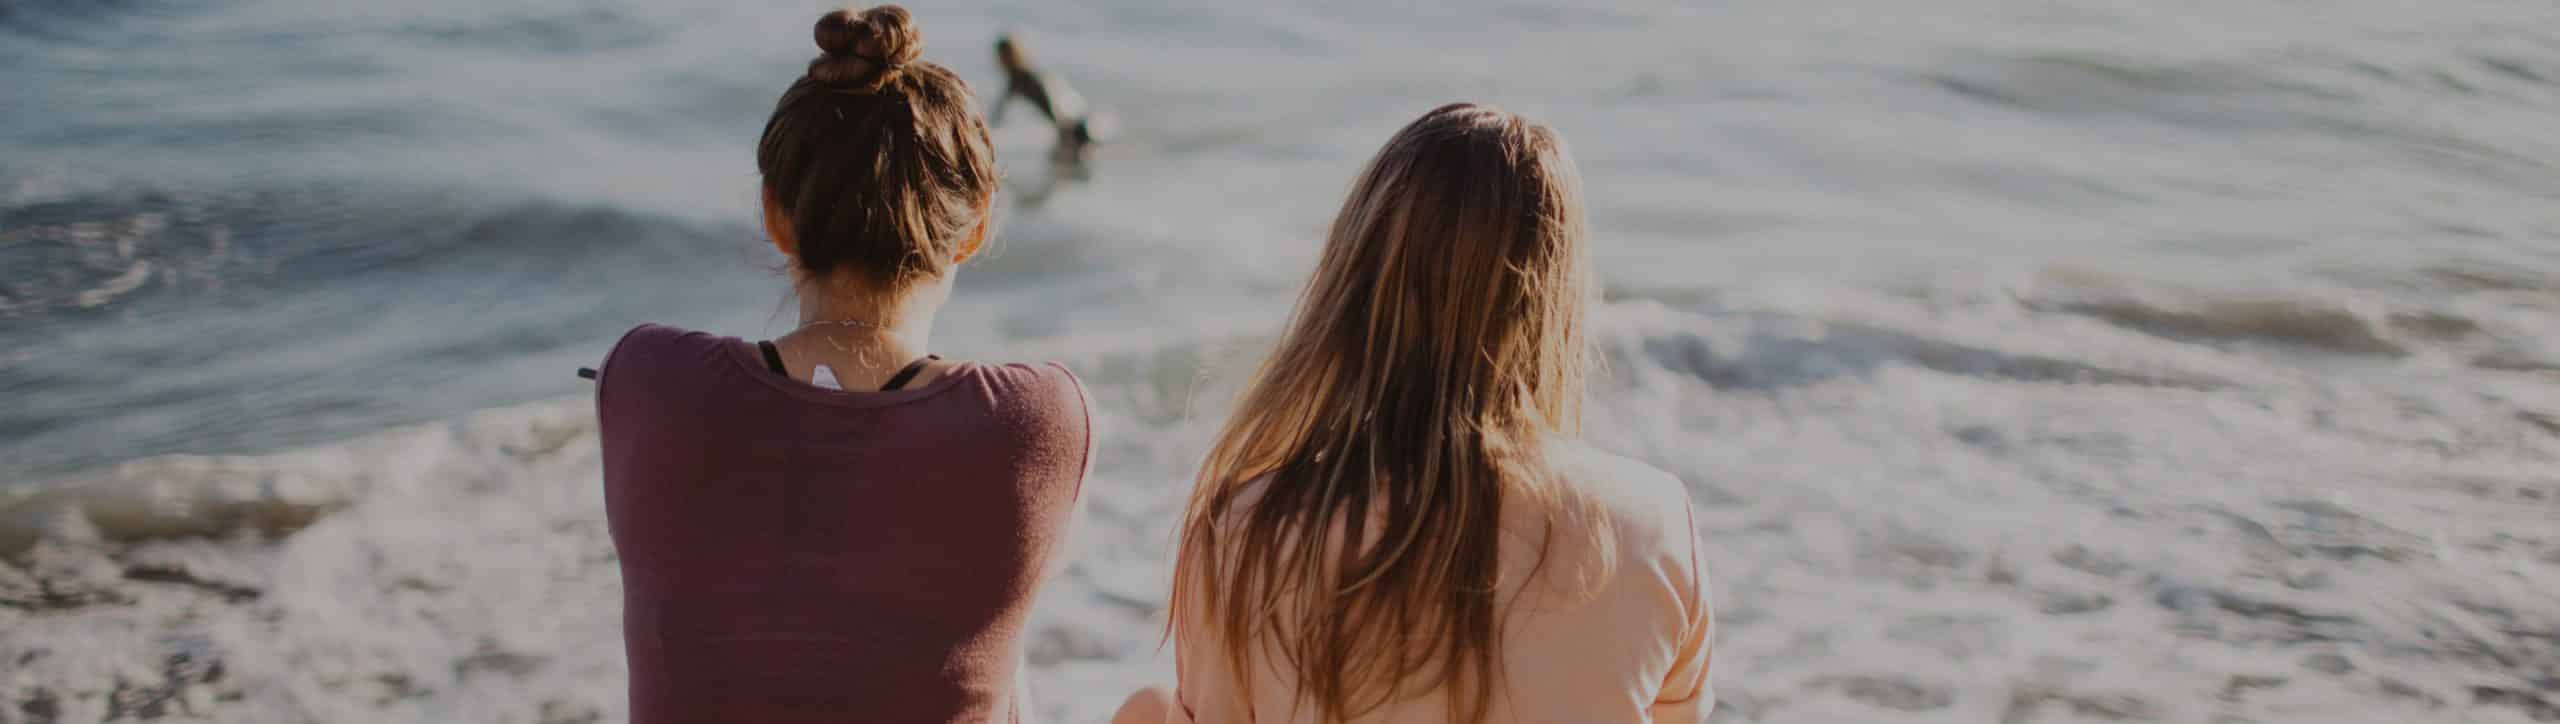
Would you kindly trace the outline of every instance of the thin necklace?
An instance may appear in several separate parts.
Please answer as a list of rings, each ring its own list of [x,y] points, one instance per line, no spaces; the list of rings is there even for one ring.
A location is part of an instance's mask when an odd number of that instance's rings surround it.
[[[888,326],[881,323],[864,320],[818,320],[804,323],[795,329],[796,331],[806,330],[812,327],[826,325],[853,328],[862,328],[886,331]]]
[[[884,332],[891,331],[887,325],[866,320],[849,320],[822,320],[806,322],[795,328],[795,332],[804,331],[817,326],[837,326],[849,328],[866,329]],[[826,336],[825,341],[839,352],[851,352],[850,348],[832,336]]]

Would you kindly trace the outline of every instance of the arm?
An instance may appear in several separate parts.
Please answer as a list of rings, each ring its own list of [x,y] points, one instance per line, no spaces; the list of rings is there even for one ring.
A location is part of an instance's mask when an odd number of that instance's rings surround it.
[[[1249,699],[1250,685],[1245,681],[1252,673],[1234,671],[1224,647],[1204,618],[1214,615],[1200,607],[1201,595],[1191,595],[1167,614],[1171,619],[1170,636],[1175,658],[1176,686],[1169,698],[1165,720],[1168,724],[1194,724],[1198,722],[1252,722],[1255,716]]]
[[[1708,677],[1712,655],[1712,616],[1704,572],[1699,560],[1699,547],[1693,512],[1689,512],[1687,529],[1691,555],[1688,585],[1682,596],[1687,612],[1682,638],[1676,649],[1673,664],[1649,713],[1653,721],[1667,723],[1704,723],[1713,709],[1714,697]]]
[[[1195,724],[1200,708],[1198,701],[1203,689],[1216,689],[1215,683],[1210,677],[1219,675],[1202,667],[1218,655],[1212,651],[1195,651],[1199,646],[1198,636],[1188,636],[1181,616],[1177,615],[1172,632],[1176,663],[1176,689],[1166,698],[1164,720],[1168,724]],[[1246,718],[1236,719],[1243,722],[1250,719]]]

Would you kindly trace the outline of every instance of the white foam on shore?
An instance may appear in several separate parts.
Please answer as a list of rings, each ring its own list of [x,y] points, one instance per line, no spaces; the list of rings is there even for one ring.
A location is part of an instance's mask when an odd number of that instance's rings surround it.
[[[1092,183],[1005,207],[999,246],[971,263],[942,319],[937,351],[1067,361],[1091,386],[1102,438],[1069,565],[1038,602],[1029,650],[1046,721],[1097,722],[1131,686],[1163,682],[1159,615],[1174,515],[1227,396],[1287,307],[1358,164],[1414,114],[1456,98],[1500,103],[1556,126],[1581,163],[1609,305],[1599,342],[1611,366],[1589,407],[1594,441],[1679,474],[1692,488],[1719,607],[1719,722],[2531,721],[2560,715],[2560,283],[2550,199],[2555,66],[2548,6],[2534,2],[2351,0],[2308,15],[2266,3],[1845,3],[1185,4],[1148,1],[921,7],[937,59],[982,85],[998,78],[982,42],[1010,29],[1126,123]],[[510,386],[593,362],[582,336],[542,333],[564,309],[621,320],[646,296],[694,316],[670,320],[750,336],[781,313],[770,253],[627,248],[637,214],[751,228],[753,131],[781,84],[807,62],[807,8],[785,4],[709,12],[695,3],[336,3],[254,0],[181,11],[45,2],[4,5],[66,37],[0,45],[41,113],[10,117],[0,198],[13,207],[68,201],[62,220],[0,232],[72,276],[0,290],[0,318],[92,298],[60,348],[51,326],[0,346],[0,372],[46,367],[56,415],[6,423],[14,450],[76,449],[80,461],[221,448],[222,425],[343,429],[360,439],[258,456],[145,458],[45,485],[0,478],[0,724],[189,719],[270,724],[622,721],[619,586],[603,526],[592,412],[572,398],[376,433],[328,412],[346,390],[258,388],[372,352],[432,366],[424,389],[351,372],[343,386],[446,401],[446,376]],[[502,234],[464,266],[387,285],[262,255],[312,240],[320,257],[424,254],[405,226],[461,221],[432,190],[450,185],[533,205],[490,211]],[[76,370],[185,366],[210,336],[232,340],[225,374],[109,393]],[[175,248],[121,248],[158,221],[119,197],[127,187],[241,215],[176,223]],[[170,274],[214,273],[276,296],[164,297],[190,314],[151,318]],[[545,276],[483,287],[481,274],[609,257],[642,263],[583,283]],[[998,136],[1014,168],[1045,153],[1046,133],[1017,122]],[[160,53],[99,53],[90,38],[147,38]],[[664,243],[720,245],[717,229],[671,234]],[[126,410],[174,389],[186,404]],[[450,299],[503,299],[499,316]],[[583,232],[565,251],[535,242]]]
[[[2518,409],[2468,391],[2287,373],[2244,352],[2136,354],[2147,334],[2077,323],[2068,311],[2019,313],[2088,337],[2061,345],[2045,334],[1966,332],[1973,322],[1794,316],[1765,309],[1699,310],[1639,299],[1610,306],[1601,339],[1614,369],[1595,395],[1593,438],[1678,474],[1692,486],[1720,608],[1718,685],[1729,721],[2201,720],[2215,718],[2393,722],[2446,717],[2519,722],[2549,700],[2551,634],[2560,631],[2560,482],[2549,475],[2560,439],[2517,420]],[[1,702],[45,701],[63,722],[146,710],[235,722],[614,722],[624,715],[617,570],[602,522],[593,416],[585,400],[560,400],[270,457],[150,460],[121,467],[93,494],[53,493],[96,522],[51,527],[0,576]],[[1131,686],[1165,680],[1158,618],[1173,522],[1194,460],[1253,346],[1252,334],[1059,348],[1092,385],[1103,439],[1067,570],[1044,591],[1030,636],[1032,683],[1047,721],[1099,721]],[[204,539],[153,510],[333,511],[277,541],[248,528]],[[0,707],[0,722],[41,721]]]

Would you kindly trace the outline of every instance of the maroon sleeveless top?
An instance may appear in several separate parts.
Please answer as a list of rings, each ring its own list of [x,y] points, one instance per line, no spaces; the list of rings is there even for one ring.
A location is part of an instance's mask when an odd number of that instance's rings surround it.
[[[1093,443],[1082,385],[1061,366],[959,364],[934,380],[894,392],[840,392],[808,385],[769,371],[748,341],[644,324],[620,340],[600,373],[598,396],[607,514],[625,585],[623,616],[633,724],[846,722],[923,723],[1011,721],[1023,705],[1012,696],[1030,602],[1064,538]]]

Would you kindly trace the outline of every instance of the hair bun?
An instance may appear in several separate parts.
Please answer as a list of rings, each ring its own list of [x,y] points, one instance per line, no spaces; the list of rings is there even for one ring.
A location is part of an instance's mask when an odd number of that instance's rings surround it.
[[[812,33],[822,55],[811,63],[808,72],[809,78],[820,82],[854,86],[863,90],[876,91],[894,82],[906,65],[920,58],[923,44],[907,10],[897,5],[884,5],[864,10],[837,10],[819,18]]]

